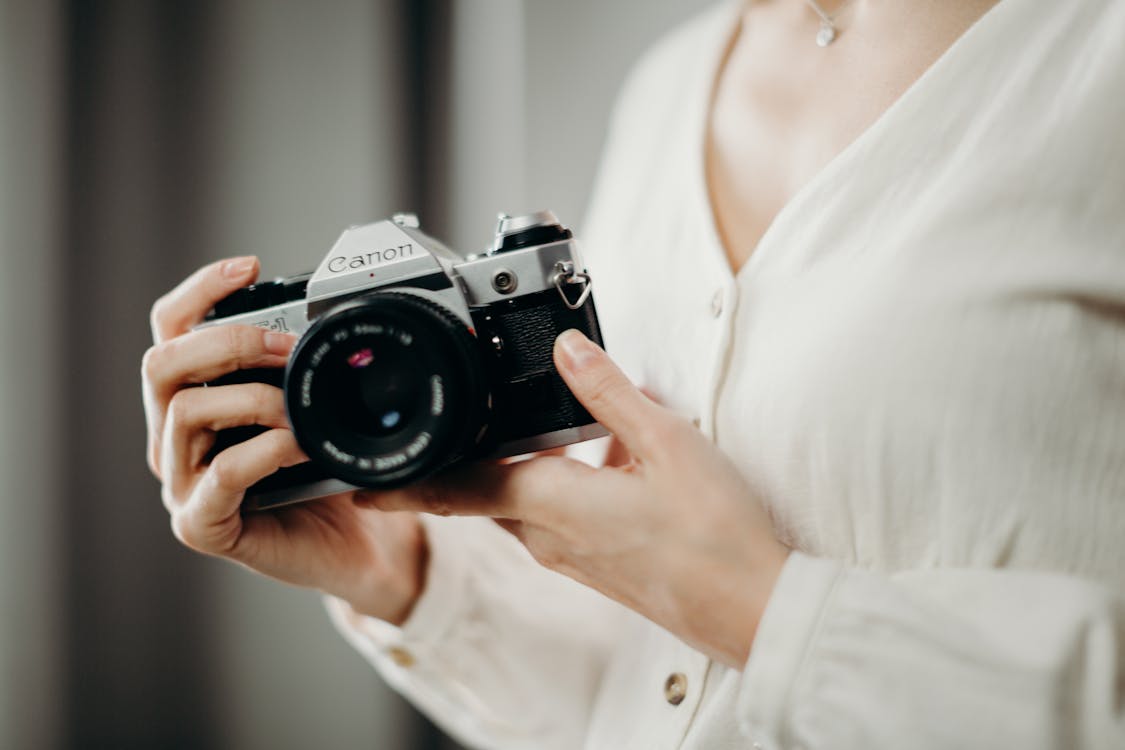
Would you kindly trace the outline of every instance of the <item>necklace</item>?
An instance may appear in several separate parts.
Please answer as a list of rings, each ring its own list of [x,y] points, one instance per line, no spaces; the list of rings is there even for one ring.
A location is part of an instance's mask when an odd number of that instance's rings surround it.
[[[820,47],[826,47],[832,43],[838,36],[838,31],[835,25],[835,18],[847,4],[847,0],[842,3],[835,13],[829,14],[824,11],[816,0],[806,0],[807,3],[821,19],[820,27],[816,37],[816,44]]]

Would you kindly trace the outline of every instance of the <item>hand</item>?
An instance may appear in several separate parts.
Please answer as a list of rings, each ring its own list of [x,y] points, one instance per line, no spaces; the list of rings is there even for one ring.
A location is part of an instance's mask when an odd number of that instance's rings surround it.
[[[519,539],[540,563],[602,592],[637,611],[717,660],[740,669],[746,660],[761,616],[788,551],[774,536],[768,518],[739,472],[691,423],[650,400],[631,383],[603,351],[575,330],[560,335],[555,347],[555,364],[574,394],[615,437],[618,447],[627,453],[625,464],[597,469],[564,457],[542,457],[508,465],[470,464],[404,491],[360,494],[356,501],[380,509],[490,516]]]
[[[250,256],[203,267],[153,306],[152,314],[154,344],[143,360],[143,394],[148,427],[148,459],[151,470],[163,482],[162,494],[176,537],[191,549],[237,561],[260,573],[297,585],[319,589],[348,601],[356,611],[401,625],[422,589],[427,553],[425,535],[415,513],[385,513],[353,504],[351,496],[330,498],[243,516],[239,510],[246,488],[277,470],[306,460],[289,428],[280,389],[259,383],[190,388],[239,368],[283,367],[296,338],[250,326],[224,326],[191,331],[215,302],[257,278],[258,261]],[[271,429],[221,452],[208,463],[203,463],[219,429],[257,424]]]

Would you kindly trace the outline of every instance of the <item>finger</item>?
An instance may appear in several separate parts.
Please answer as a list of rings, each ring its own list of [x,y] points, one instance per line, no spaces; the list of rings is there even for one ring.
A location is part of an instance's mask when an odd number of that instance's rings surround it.
[[[627,467],[632,463],[633,457],[620,439],[613,437],[610,440],[604,459],[603,465],[609,467]]]
[[[508,496],[507,476],[521,463],[515,464],[481,463],[470,466],[457,466],[438,475],[402,488],[390,490],[359,490],[355,496],[355,503],[385,511],[410,511],[442,516],[459,515],[478,515],[503,516],[514,513],[514,499]]]
[[[142,360],[143,380],[143,398],[148,428],[150,466],[158,476],[165,411],[172,396],[186,385],[202,383],[237,369],[244,368],[284,366],[296,339],[293,335],[268,332],[256,327],[231,325],[204,329],[179,336],[149,349]]]
[[[259,268],[258,259],[253,256],[243,256],[213,263],[198,270],[165,295],[156,301],[151,312],[151,325],[154,342],[159,343],[186,332],[201,321],[206,313],[219,301],[240,287],[248,285],[256,279]]]
[[[246,425],[259,425],[271,428],[288,428],[283,390],[263,383],[250,383],[202,389],[198,388],[181,390],[170,401],[162,443],[161,470],[166,482],[173,484],[173,494],[179,495],[183,483],[200,471],[203,459],[214,443],[217,430]]]
[[[506,464],[519,462],[527,460],[533,457],[556,456],[562,456],[566,455],[567,446],[558,446],[556,447],[547,449],[530,454],[520,454],[502,458],[498,460],[502,464]]]
[[[642,459],[651,458],[678,423],[675,415],[652,401],[632,383],[603,350],[578,331],[572,329],[562,333],[555,341],[554,356],[557,369],[576,398],[583,404],[593,417],[615,435],[634,456]]]
[[[144,379],[158,400],[165,403],[177,391],[187,385],[204,383],[239,369],[283,367],[297,339],[291,334],[271,332],[254,326],[230,325],[202,329],[188,333],[153,347],[146,353],[142,363]]]
[[[443,516],[480,516],[525,521],[545,522],[553,507],[559,504],[559,495],[572,493],[593,469],[578,461],[556,456],[544,456],[512,464],[482,463],[460,466],[424,481],[398,490],[360,490],[355,497],[357,503],[385,511],[411,511]]]
[[[236,556],[242,526],[240,509],[247,487],[283,468],[305,462],[307,458],[288,429],[273,429],[222,451],[211,463],[201,478],[189,502],[175,514],[174,528],[177,536],[186,545],[199,551],[217,555]]]

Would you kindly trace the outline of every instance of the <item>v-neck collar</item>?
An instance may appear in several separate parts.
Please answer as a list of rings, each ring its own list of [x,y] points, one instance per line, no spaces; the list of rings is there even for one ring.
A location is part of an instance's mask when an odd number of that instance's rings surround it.
[[[689,138],[691,178],[697,203],[696,207],[709,252],[716,256],[720,268],[728,282],[738,283],[754,272],[764,254],[785,235],[786,228],[801,217],[805,207],[818,195],[843,183],[837,178],[884,139],[886,133],[899,127],[912,108],[916,113],[928,90],[950,74],[956,61],[987,42],[992,33],[1003,28],[1003,13],[1018,5],[1021,0],[1000,0],[983,14],[964,32],[873,122],[798,189],[775,215],[746,261],[737,272],[733,271],[720,235],[708,185],[706,162],[709,125],[719,78],[741,31],[743,2],[733,0],[722,8],[721,19],[723,30],[722,43],[712,46],[703,66],[703,85],[697,89]]]

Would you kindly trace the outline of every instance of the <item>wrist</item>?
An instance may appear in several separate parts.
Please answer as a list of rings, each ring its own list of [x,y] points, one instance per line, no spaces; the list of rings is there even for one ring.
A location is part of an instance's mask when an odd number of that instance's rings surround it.
[[[691,598],[692,605],[683,614],[680,636],[716,661],[735,669],[742,669],[747,660],[759,626],[777,581],[790,553],[790,549],[772,539],[768,549],[759,549],[750,565],[723,565],[706,570],[703,580],[708,580],[706,601],[699,601],[699,578],[695,582],[696,594]]]
[[[365,576],[357,592],[350,596],[343,597],[356,614],[377,618],[400,628],[408,619],[425,588],[430,552],[428,539],[423,525],[417,516],[411,515],[411,525],[404,533],[399,544],[394,545],[399,549],[398,558],[395,562],[372,565],[371,575]]]

